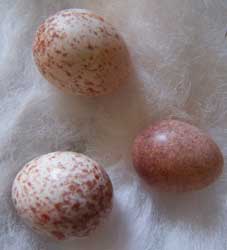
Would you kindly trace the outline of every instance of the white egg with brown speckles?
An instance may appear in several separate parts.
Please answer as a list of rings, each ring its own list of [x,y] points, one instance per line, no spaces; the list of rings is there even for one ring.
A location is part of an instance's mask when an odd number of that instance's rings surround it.
[[[78,9],[63,10],[50,17],[39,27],[34,40],[33,47],[33,56],[36,64],[40,72],[49,82],[66,92],[77,95],[92,96],[96,96],[108,94],[112,92],[127,81],[129,73],[129,58],[127,49],[123,40],[112,25],[96,14],[88,10]]]
[[[25,165],[15,178],[12,189],[12,200],[18,214],[23,218],[25,222],[35,230],[44,233],[57,239],[61,240],[73,237],[81,237],[86,236],[95,229],[102,219],[110,212],[112,205],[112,197],[113,193],[111,181],[103,168],[98,165],[95,161],[84,155],[72,152],[54,152],[36,158]]]

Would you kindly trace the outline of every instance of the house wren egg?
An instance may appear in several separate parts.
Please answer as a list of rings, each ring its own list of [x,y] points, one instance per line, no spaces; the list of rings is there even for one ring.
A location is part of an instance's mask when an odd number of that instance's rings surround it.
[[[221,174],[223,166],[223,156],[215,142],[207,135],[194,126],[184,122],[175,120],[166,120],[157,123],[150,127],[137,137],[134,143],[133,150],[133,160],[135,168],[139,175],[145,179],[149,184],[159,189],[167,191],[174,191],[179,192],[190,191],[200,189],[210,184]]]
[[[82,154],[71,152],[54,152],[36,158],[25,165],[15,178],[12,189],[12,200],[17,212],[24,220],[24,221],[34,229],[60,240],[72,237],[82,237],[88,235],[110,211],[112,206],[112,185],[110,180],[103,168],[98,165],[95,161]]]
[[[69,9],[61,11],[50,17],[39,27],[34,40],[33,47],[33,56],[36,64],[40,72],[49,82],[66,92],[77,95],[96,96],[108,94],[116,89],[120,85],[125,83],[129,74],[129,69],[128,52],[123,40],[112,25],[96,14],[88,10],[78,9]]]

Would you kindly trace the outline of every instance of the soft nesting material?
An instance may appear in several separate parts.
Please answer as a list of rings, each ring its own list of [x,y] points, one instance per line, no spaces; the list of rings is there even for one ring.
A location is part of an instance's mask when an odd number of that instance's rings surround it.
[[[0,199],[0,242],[1,250],[151,250],[192,250],[196,249],[221,250],[226,249],[227,219],[227,179],[225,165],[223,175],[216,183],[201,191],[183,194],[163,194],[155,192],[140,181],[133,169],[131,162],[131,146],[136,135],[155,121],[168,118],[181,119],[194,124],[210,134],[220,147],[227,161],[227,42],[225,36],[227,25],[227,3],[223,0],[109,0],[57,0],[10,0],[0,2],[0,48],[0,115],[1,119],[0,128]],[[10,193],[12,183],[17,173],[25,163],[37,156],[58,150],[62,151],[69,150],[84,153],[106,167],[113,183],[115,196],[112,214],[103,226],[88,238],[60,243],[39,236],[29,230],[16,215],[11,202]],[[97,98],[69,97],[48,84],[38,72],[33,62],[31,48],[36,29],[43,20],[60,10],[67,8],[84,8],[93,10],[110,21],[126,41],[132,58],[134,71],[131,75],[130,83],[122,87],[111,96]]]

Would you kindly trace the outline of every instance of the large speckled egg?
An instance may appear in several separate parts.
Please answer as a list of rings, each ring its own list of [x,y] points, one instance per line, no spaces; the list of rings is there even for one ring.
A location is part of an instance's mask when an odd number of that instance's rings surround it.
[[[35,62],[40,72],[48,81],[64,91],[72,94],[90,96],[96,96],[108,94],[116,89],[120,85],[126,82],[129,72],[129,68],[128,53],[124,42],[113,26],[96,14],[88,10],[78,9],[69,9],[61,11],[50,17],[39,27],[34,40],[33,49],[33,54]]]
[[[133,160],[135,168],[138,173],[147,183],[160,190],[181,192],[186,191],[190,191],[200,189],[210,184],[221,174],[223,166],[223,156],[215,142],[207,135],[194,126],[184,122],[176,120],[164,120],[153,125],[146,130],[135,139],[133,150]]]
[[[36,158],[24,166],[15,178],[12,189],[12,200],[17,212],[24,220],[24,221],[34,229],[60,240],[72,237],[82,237],[88,235],[110,211],[112,206],[112,185],[110,180],[103,168],[98,165],[95,161],[82,154],[71,152],[53,152]]]

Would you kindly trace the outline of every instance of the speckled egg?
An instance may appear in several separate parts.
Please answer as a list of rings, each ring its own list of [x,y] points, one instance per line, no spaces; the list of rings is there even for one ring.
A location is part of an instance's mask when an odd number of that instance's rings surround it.
[[[148,183],[154,187],[161,190],[179,192],[190,191],[200,189],[210,184],[221,174],[223,166],[223,157],[219,148],[213,140],[207,135],[194,126],[184,122],[176,120],[164,120],[153,125],[146,130],[135,139],[133,150],[133,160],[135,168],[139,175]]]
[[[110,211],[112,206],[112,185],[110,180],[103,168],[98,165],[95,161],[82,154],[71,152],[54,152],[36,158],[24,166],[15,178],[12,189],[12,200],[17,212],[24,220],[28,224],[35,230],[46,234],[60,240],[72,237],[83,237],[88,235]]]
[[[91,11],[82,9],[69,9],[61,11],[50,17],[39,27],[34,40],[33,47],[33,54],[35,62],[40,72],[48,81],[64,91],[75,95],[96,96],[108,94],[115,90],[118,86],[126,82],[129,72],[129,59],[127,49],[123,40],[112,25],[107,22],[101,17]]]

